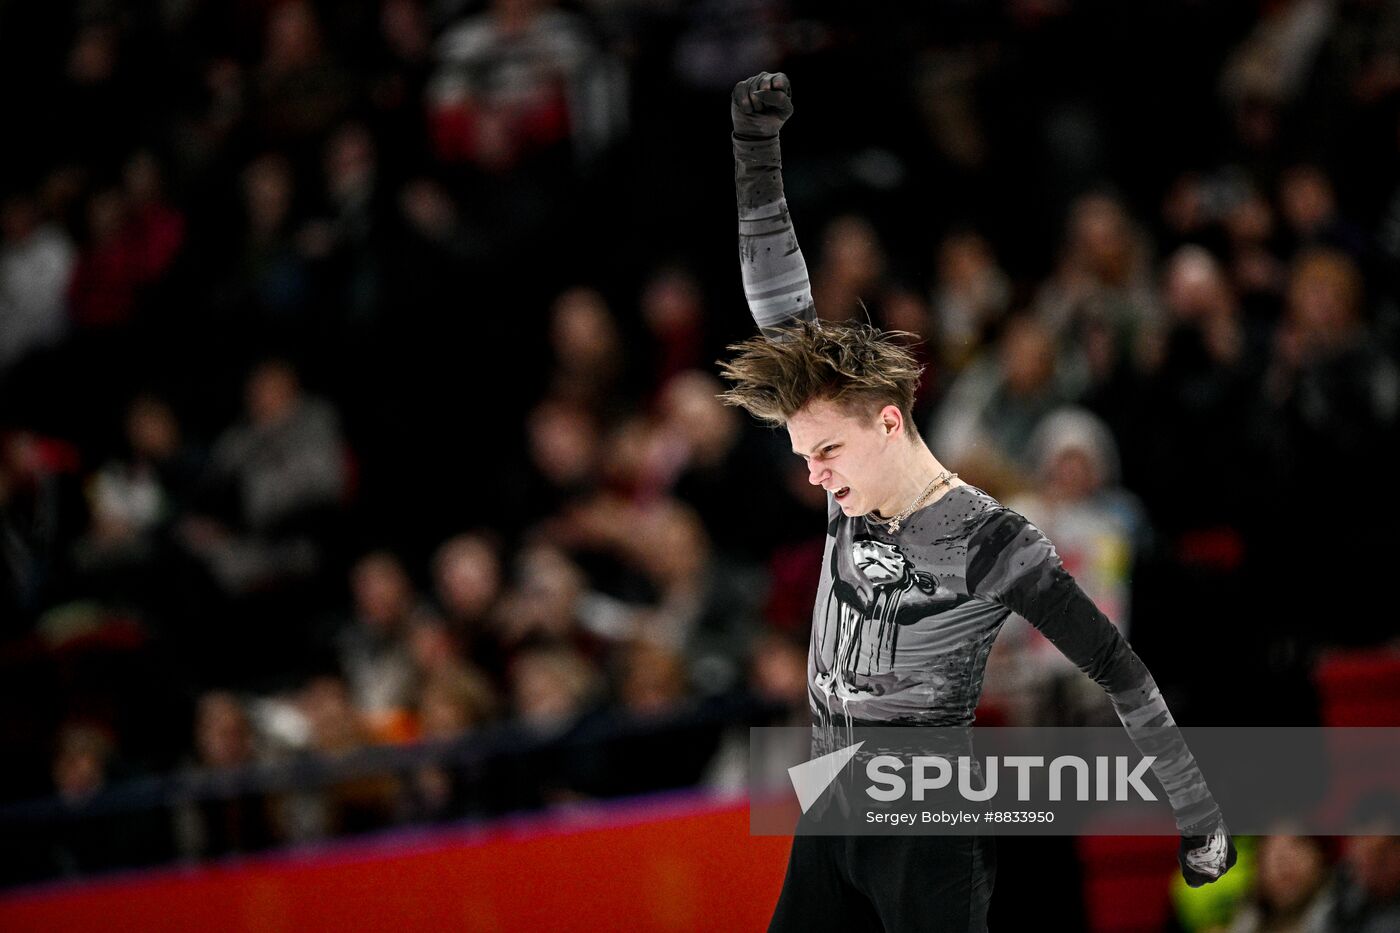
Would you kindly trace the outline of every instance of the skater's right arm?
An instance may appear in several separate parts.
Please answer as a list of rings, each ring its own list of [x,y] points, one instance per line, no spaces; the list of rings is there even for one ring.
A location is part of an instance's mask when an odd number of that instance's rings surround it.
[[[791,85],[785,74],[764,72],[736,84],[731,103],[736,192],[739,223],[739,248],[744,289],[751,314],[762,333],[771,337],[798,320],[816,319],[807,267],[797,243],[784,196],[778,132],[792,113]]]

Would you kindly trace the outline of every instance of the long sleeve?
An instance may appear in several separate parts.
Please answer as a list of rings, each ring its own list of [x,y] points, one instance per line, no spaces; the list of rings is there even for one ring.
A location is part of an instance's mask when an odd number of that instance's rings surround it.
[[[1156,756],[1152,768],[1169,798],[1178,827],[1185,836],[1206,832],[1219,821],[1219,810],[1149,671],[1114,626],[1072,579],[1049,540],[1022,515],[1005,508],[994,511],[974,534],[969,545],[967,583],[969,593],[1007,607],[1024,617],[1107,693],[1124,727],[1142,755]]]
[[[734,136],[733,140],[736,194],[738,206],[740,263],[745,293],[750,311],[761,331],[771,336],[787,324],[799,319],[812,320],[815,316],[808,270],[797,242],[783,192],[779,138],[752,140]]]

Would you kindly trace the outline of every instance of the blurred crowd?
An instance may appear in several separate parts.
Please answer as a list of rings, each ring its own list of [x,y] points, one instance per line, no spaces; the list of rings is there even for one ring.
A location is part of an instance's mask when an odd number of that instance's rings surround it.
[[[1282,834],[1245,840],[1239,869],[1241,877],[1226,890],[1204,894],[1178,882],[1173,888],[1174,915],[1168,929],[1204,933],[1265,933],[1284,930],[1290,933],[1376,933],[1393,928],[1400,914],[1395,902],[1400,892],[1400,839],[1393,836],[1357,836],[1342,840]]]
[[[462,736],[496,726],[555,736],[596,718],[663,717],[707,697],[751,693],[804,720],[807,625],[822,554],[824,501],[781,436],[718,404],[714,360],[751,330],[735,268],[726,96],[734,81],[765,68],[792,74],[799,114],[784,132],[787,188],[823,318],[861,317],[913,334],[926,369],[916,417],[938,457],[1045,529],[1071,571],[1147,661],[1182,722],[1316,722],[1309,671],[1320,650],[1394,642],[1384,603],[1400,381],[1400,7],[1378,0],[1130,4],[1027,0],[890,10],[760,0],[636,3],[438,0],[129,5],[95,2],[0,7],[0,68],[8,87],[0,206],[0,734],[13,752],[0,800],[58,794],[73,807],[127,777]],[[239,800],[181,810],[170,825],[59,839],[18,877],[72,874],[175,854],[197,858],[480,810],[445,768],[287,801]],[[992,655],[981,721],[1025,724],[1103,722],[1104,699],[1025,624],[1012,621]],[[732,781],[703,760],[670,781]],[[556,802],[594,793],[564,781],[545,795]]]

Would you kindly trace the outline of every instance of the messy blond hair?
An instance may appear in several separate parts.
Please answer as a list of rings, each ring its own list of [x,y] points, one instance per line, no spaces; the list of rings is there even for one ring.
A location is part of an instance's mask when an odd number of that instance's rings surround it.
[[[905,343],[918,337],[901,331],[884,331],[860,322],[826,322],[818,320],[799,320],[790,325],[728,347],[738,355],[728,362],[720,361],[721,374],[732,386],[719,396],[726,404],[739,407],[768,424],[784,425],[792,415],[814,400],[830,401],[853,411],[872,413],[890,404],[898,406],[907,423],[912,423],[912,408],[922,368]]]

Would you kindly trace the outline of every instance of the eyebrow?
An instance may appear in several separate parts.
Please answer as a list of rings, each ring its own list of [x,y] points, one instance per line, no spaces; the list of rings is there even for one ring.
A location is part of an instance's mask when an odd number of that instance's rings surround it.
[[[824,447],[828,446],[835,442],[831,439],[827,439],[815,445],[812,449],[813,453],[820,451]],[[793,453],[799,456],[806,456],[800,451],[794,449]]]

